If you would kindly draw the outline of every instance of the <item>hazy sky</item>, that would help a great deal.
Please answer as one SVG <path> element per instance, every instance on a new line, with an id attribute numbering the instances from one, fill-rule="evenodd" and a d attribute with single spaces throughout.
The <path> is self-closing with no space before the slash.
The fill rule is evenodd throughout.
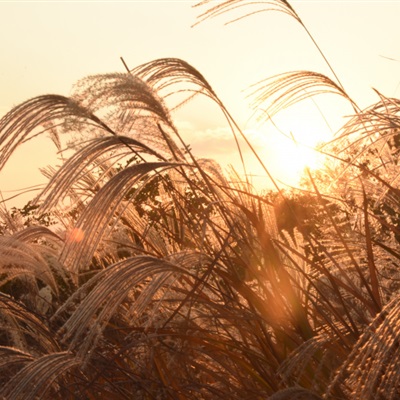
<path id="1" fill-rule="evenodd" d="M 36 95 L 51 93 L 69 95 L 73 84 L 87 75 L 108 72 L 123 72 L 124 68 L 120 60 L 121 55 L 131 68 L 153 59 L 164 57 L 179 57 L 195 66 L 206 78 L 241 125 L 257 143 L 266 145 L 265 158 L 274 172 L 279 171 L 279 164 L 290 162 L 287 154 L 279 154 L 272 138 L 260 138 L 249 118 L 251 114 L 243 89 L 256 82 L 279 73 L 296 70 L 312 70 L 332 76 L 312 42 L 298 23 L 288 16 L 277 12 L 261 13 L 227 26 L 223 24 L 231 18 L 228 14 L 190 28 L 204 8 L 192 8 L 193 1 L 146 1 L 105 2 L 83 1 L 0 2 L 1 21 L 0 26 L 0 116 L 13 106 Z M 378 100 L 372 86 L 388 96 L 400 96 L 400 23 L 400 1 L 291 1 L 292 5 L 331 63 L 349 95 L 363 108 Z M 221 119 L 193 108 L 180 118 L 178 123 L 200 155 L 220 158 L 222 162 L 231 159 L 232 141 Z M 7 198 L 6 191 L 35 184 L 38 177 L 31 172 L 54 161 L 52 148 L 44 146 L 42 140 L 22 150 L 11 160 L 10 166 L 0 174 L 0 189 Z M 283 128 L 297 135 L 304 135 L 304 129 L 322 131 L 321 119 L 314 111 L 308 116 L 301 111 L 285 117 L 289 124 Z M 333 110 L 337 116 L 330 122 L 335 125 L 342 115 L 351 112 L 347 105 L 335 99 L 321 100 L 322 112 L 330 118 Z"/>

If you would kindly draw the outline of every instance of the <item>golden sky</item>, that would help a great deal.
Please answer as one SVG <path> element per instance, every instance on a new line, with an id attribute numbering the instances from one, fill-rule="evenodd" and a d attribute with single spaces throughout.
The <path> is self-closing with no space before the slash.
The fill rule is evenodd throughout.
<path id="1" fill-rule="evenodd" d="M 190 27 L 204 8 L 191 8 L 197 2 L 185 1 L 102 1 L 0 1 L 1 22 L 0 27 L 0 115 L 6 113 L 12 106 L 37 95 L 52 93 L 68 95 L 77 80 L 91 74 L 125 71 L 120 59 L 121 55 L 131 68 L 156 58 L 169 57 L 181 58 L 193 65 L 203 74 L 242 127 L 257 144 L 265 147 L 265 158 L 273 173 L 278 174 L 281 163 L 290 162 L 288 153 L 283 155 L 279 141 L 264 137 L 248 118 L 252 115 L 243 89 L 256 82 L 282 72 L 298 70 L 310 70 L 332 75 L 308 36 L 298 23 L 288 16 L 277 12 L 261 13 L 224 27 L 229 15 L 206 21 L 194 28 Z M 303 1 L 290 2 L 331 63 L 349 95 L 363 108 L 378 100 L 372 87 L 389 96 L 400 96 L 400 23 L 400 1 Z M 232 142 L 221 119 L 211 112 L 204 118 L 205 113 L 192 107 L 176 121 L 200 155 L 232 162 Z M 53 149 L 46 146 L 44 139 L 20 151 L 0 175 L 0 188 L 5 198 L 11 194 L 6 191 L 36 184 L 39 176 L 34 170 L 55 162 Z M 306 132 L 316 131 L 324 135 L 321 117 L 315 110 L 307 111 L 300 108 L 278 120 L 287 133 L 292 132 L 298 138 Z M 334 127 L 338 128 L 342 121 L 341 115 L 352 112 L 346 104 L 335 99 L 320 99 L 316 100 Z"/>

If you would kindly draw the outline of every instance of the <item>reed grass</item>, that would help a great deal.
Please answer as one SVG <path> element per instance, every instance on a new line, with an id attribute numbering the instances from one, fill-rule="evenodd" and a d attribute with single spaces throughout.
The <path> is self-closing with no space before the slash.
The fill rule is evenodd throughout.
<path id="1" fill-rule="evenodd" d="M 192 66 L 179 59 L 160 59 L 140 66 L 126 73 L 91 76 L 79 82 L 71 98 L 53 95 L 39 96 L 16 107 L 0 120 L 0 167 L 4 165 L 18 146 L 48 131 L 59 149 L 64 138 L 75 138 L 72 154 L 59 169 L 45 171 L 50 181 L 40 194 L 21 214 L 3 209 L 0 242 L 0 397 L 4 399 L 268 399 L 399 399 L 398 344 L 399 242 L 398 157 L 399 101 L 381 96 L 379 103 L 360 111 L 339 82 L 314 72 L 285 73 L 255 86 L 254 102 L 257 107 L 276 96 L 269 108 L 271 115 L 307 97 L 328 92 L 344 97 L 356 112 L 335 139 L 320 150 L 330 155 L 327 167 L 304 176 L 304 192 L 257 193 L 247 181 L 240 182 L 237 175 L 225 176 L 215 161 L 196 158 L 174 124 L 173 111 L 196 96 L 205 96 L 221 110 L 235 138 L 246 137 L 203 76 Z M 281 11 L 303 24 L 287 1 L 259 1 L 261 10 Z M 226 1 L 204 12 L 202 19 L 248 6 L 248 2 Z"/>

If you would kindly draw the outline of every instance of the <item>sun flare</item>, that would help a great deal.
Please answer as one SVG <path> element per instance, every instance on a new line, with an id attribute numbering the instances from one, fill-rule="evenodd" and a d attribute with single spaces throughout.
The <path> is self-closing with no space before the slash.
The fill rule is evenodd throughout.
<path id="1" fill-rule="evenodd" d="M 75 227 L 67 233 L 67 237 L 66 238 L 67 242 L 74 242 L 78 243 L 82 241 L 83 240 L 85 235 L 83 231 L 80 228 L 76 227 Z"/>
<path id="2" fill-rule="evenodd" d="M 304 173 L 305 168 L 316 169 L 323 165 L 323 157 L 316 147 L 318 143 L 318 138 L 310 135 L 306 137 L 306 141 L 301 141 L 295 138 L 294 134 L 291 131 L 290 136 L 277 135 L 277 136 L 273 141 L 273 149 L 275 153 L 275 160 L 274 160 L 278 167 L 277 175 L 281 175 L 287 179 L 288 183 L 298 181 Z"/>
<path id="3" fill-rule="evenodd" d="M 290 120 L 280 124 L 278 129 L 276 125 L 272 126 L 254 129 L 249 129 L 245 131 L 250 140 L 272 176 L 275 180 L 291 186 L 298 186 L 305 172 L 306 168 L 313 170 L 323 167 L 325 160 L 325 156 L 316 148 L 320 143 L 325 142 L 331 138 L 332 134 L 313 121 L 307 120 L 298 119 Z M 254 177 L 260 177 L 264 175 L 261 167 L 254 162 L 251 166 L 250 174 Z"/>

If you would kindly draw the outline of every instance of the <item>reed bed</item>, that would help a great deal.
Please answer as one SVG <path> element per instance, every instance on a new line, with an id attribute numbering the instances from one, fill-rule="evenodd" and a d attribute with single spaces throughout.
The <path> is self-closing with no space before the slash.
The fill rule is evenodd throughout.
<path id="1" fill-rule="evenodd" d="M 59 169 L 47 169 L 48 184 L 38 196 L 23 209 L 1 210 L 0 268 L 0 398 L 7 399 L 269 399 L 398 399 L 400 395 L 398 360 L 399 246 L 399 189 L 397 167 L 399 147 L 400 101 L 380 95 L 380 102 L 364 110 L 358 108 L 337 79 L 306 71 L 286 73 L 258 84 L 253 95 L 256 107 L 273 98 L 270 115 L 305 98 L 327 92 L 343 97 L 353 108 L 355 113 L 334 139 L 318 150 L 329 155 L 325 168 L 305 174 L 303 191 L 283 192 L 278 188 L 261 194 L 233 173 L 227 177 L 215 161 L 196 158 L 176 127 L 172 110 L 198 96 L 205 96 L 223 113 L 235 139 L 243 138 L 268 173 L 268 160 L 262 160 L 208 82 L 195 68 L 183 60 L 166 58 L 150 62 L 126 72 L 91 76 L 80 81 L 71 97 L 52 95 L 38 96 L 14 108 L 0 120 L 0 167 L 4 166 L 18 145 L 47 132 L 59 149 L 64 140 L 74 138 L 71 154 Z M 287 1 L 248 2 L 231 0 L 212 5 L 203 1 L 200 20 L 239 10 L 242 16 L 268 10 L 283 12 L 303 26 L 301 19 Z"/>

